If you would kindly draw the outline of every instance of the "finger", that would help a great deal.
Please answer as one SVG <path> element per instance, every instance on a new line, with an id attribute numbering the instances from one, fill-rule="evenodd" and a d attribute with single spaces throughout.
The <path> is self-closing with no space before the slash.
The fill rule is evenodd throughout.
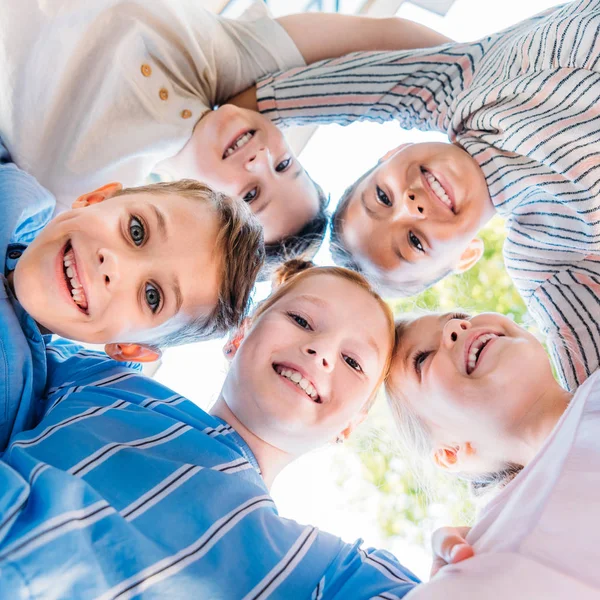
<path id="1" fill-rule="evenodd" d="M 470 545 L 466 542 L 465 537 L 470 528 L 464 528 L 444 527 L 435 531 L 432 537 L 432 547 L 434 555 L 443 559 L 446 564 L 454 562 L 458 562 L 457 558 L 468 554 L 468 549 L 459 547 L 466 546 L 470 549 Z M 455 556 L 452 552 L 456 552 Z M 455 546 L 458 549 L 454 550 Z"/>

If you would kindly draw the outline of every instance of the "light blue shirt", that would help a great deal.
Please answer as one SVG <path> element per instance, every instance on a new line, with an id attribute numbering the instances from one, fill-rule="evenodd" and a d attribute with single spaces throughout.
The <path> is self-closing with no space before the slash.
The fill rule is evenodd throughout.
<path id="1" fill-rule="evenodd" d="M 99 598 L 214 599 L 232 600 L 268 598 L 295 599 L 397 599 L 413 589 L 418 580 L 387 552 L 360 548 L 360 542 L 350 545 L 331 535 L 279 516 L 262 478 L 251 450 L 233 428 L 169 389 L 101 353 L 86 350 L 70 342 L 61 341 L 48 346 L 48 412 L 34 430 L 19 434 L 0 461 L 0 579 L 3 598 Z"/>
<path id="2" fill-rule="evenodd" d="M 34 178 L 20 169 L 11 160 L 0 139 L 0 255 L 3 267 L 0 271 L 0 454 L 5 448 L 11 436 L 18 432 L 31 427 L 35 422 L 37 403 L 43 394 L 46 381 L 46 367 L 44 339 L 35 322 L 23 309 L 9 289 L 5 276 L 16 267 L 16 262 L 31 241 L 50 219 L 55 205 L 53 196 L 38 184 Z"/>

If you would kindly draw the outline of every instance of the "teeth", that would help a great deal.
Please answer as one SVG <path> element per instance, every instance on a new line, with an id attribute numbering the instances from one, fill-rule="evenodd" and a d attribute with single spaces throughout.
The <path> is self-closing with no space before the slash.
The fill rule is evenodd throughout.
<path id="1" fill-rule="evenodd" d="M 478 337 L 472 344 L 470 349 L 469 354 L 467 361 L 467 374 L 472 373 L 476 366 L 479 355 L 484 346 L 492 339 L 499 337 L 495 334 L 490 333 L 488 334 L 484 334 Z"/>
<path id="2" fill-rule="evenodd" d="M 252 138 L 254 134 L 252 132 L 248 132 L 235 140 L 235 142 L 225 151 L 224 156 L 227 157 L 234 153 L 238 149 L 242 147 L 249 142 Z"/>
<path id="3" fill-rule="evenodd" d="M 297 371 L 280 367 L 275 367 L 278 374 L 290 380 L 300 387 L 312 399 L 319 403 L 321 403 L 316 390 L 309 380 L 305 378 Z"/>
<path id="4" fill-rule="evenodd" d="M 438 198 L 445 204 L 452 209 L 452 203 L 449 197 L 442 186 L 432 174 L 425 170 L 424 175 L 427 181 Z"/>
<path id="5" fill-rule="evenodd" d="M 79 281 L 76 269 L 76 265 L 73 251 L 71 249 L 63 256 L 64 271 L 71 285 L 71 294 L 75 303 L 79 305 L 82 309 L 87 309 L 88 305 L 87 300 L 81 282 Z"/>

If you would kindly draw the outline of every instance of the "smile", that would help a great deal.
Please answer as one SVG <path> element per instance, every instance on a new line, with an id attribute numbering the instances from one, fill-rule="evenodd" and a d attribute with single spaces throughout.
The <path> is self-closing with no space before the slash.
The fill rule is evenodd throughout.
<path id="1" fill-rule="evenodd" d="M 421 171 L 430 189 L 438 200 L 454 213 L 455 213 L 455 207 L 452 199 L 444 187 L 432 173 L 421 167 Z"/>
<path id="2" fill-rule="evenodd" d="M 73 300 L 80 311 L 88 315 L 88 303 L 86 295 L 78 273 L 76 260 L 70 240 L 65 247 L 63 258 L 63 273 L 66 285 L 70 292 Z"/>
<path id="3" fill-rule="evenodd" d="M 316 389 L 316 386 L 299 372 L 287 366 L 273 364 L 274 370 L 282 377 L 289 380 L 305 393 L 308 397 L 316 403 L 321 405 L 322 401 Z"/>
<path id="4" fill-rule="evenodd" d="M 246 145 L 254 136 L 256 132 L 255 130 L 249 130 L 237 137 L 231 145 L 227 147 L 222 157 L 223 159 L 227 158 Z"/>
<path id="5" fill-rule="evenodd" d="M 479 364 L 483 352 L 491 342 L 500 337 L 504 337 L 500 334 L 488 332 L 481 334 L 471 341 L 470 347 L 467 349 L 466 358 L 466 372 L 468 376 L 473 373 Z"/>

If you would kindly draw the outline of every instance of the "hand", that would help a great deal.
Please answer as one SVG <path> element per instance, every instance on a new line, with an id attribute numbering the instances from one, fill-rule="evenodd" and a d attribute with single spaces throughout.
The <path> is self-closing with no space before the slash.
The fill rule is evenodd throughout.
<path id="1" fill-rule="evenodd" d="M 434 532 L 432 538 L 432 548 L 434 555 L 434 559 L 430 575 L 431 578 L 443 567 L 449 564 L 455 564 L 475 555 L 472 546 L 465 539 L 471 527 L 443 527 Z"/>

